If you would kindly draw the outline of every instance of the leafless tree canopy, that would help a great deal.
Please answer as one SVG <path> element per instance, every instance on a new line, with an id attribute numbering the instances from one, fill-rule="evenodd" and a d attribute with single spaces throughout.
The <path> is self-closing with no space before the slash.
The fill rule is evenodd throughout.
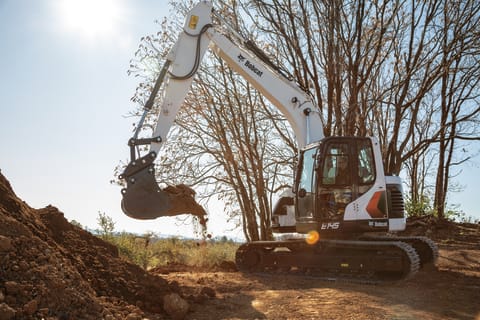
<path id="1" fill-rule="evenodd" d="M 257 43 L 285 73 L 312 95 L 321 110 L 325 135 L 376 135 L 383 146 L 384 163 L 387 173 L 398 174 L 403 170 L 409 190 L 409 199 L 413 207 L 431 197 L 431 207 L 441 217 L 446 215 L 447 196 L 452 187 L 452 176 L 458 173 L 458 166 L 476 156 L 479 138 L 480 48 L 480 7 L 476 1 L 403 1 L 399 0 L 369 1 L 262 0 L 241 1 L 225 0 L 216 2 L 217 10 L 241 34 Z M 214 55 L 210 54 L 195 79 L 192 91 L 186 102 L 160 162 L 161 180 L 194 184 L 202 196 L 219 196 L 226 204 L 226 214 L 240 223 L 248 240 L 267 239 L 271 236 L 269 229 L 272 195 L 291 183 L 291 171 L 295 155 L 295 143 L 287 123 L 254 89 Z M 142 80 L 133 99 L 141 105 L 151 88 L 158 65 L 157 59 L 163 58 L 180 30 L 184 14 L 191 5 L 190 1 L 172 2 L 176 15 L 160 24 L 161 32 L 144 38 L 129 70 Z"/>

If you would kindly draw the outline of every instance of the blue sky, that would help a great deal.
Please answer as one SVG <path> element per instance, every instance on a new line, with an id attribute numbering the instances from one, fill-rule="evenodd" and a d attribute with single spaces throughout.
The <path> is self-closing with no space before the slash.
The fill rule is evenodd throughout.
<path id="1" fill-rule="evenodd" d="M 167 1 L 151 0 L 0 0 L 0 160 L 0 168 L 12 185 L 17 195 L 33 207 L 38 208 L 51 204 L 59 208 L 69 221 L 73 219 L 90 228 L 97 228 L 97 212 L 104 212 L 116 221 L 116 229 L 137 232 L 151 231 L 162 233 L 183 235 L 191 230 L 191 226 L 181 226 L 172 218 L 163 218 L 152 221 L 137 221 L 125 216 L 120 209 L 120 188 L 110 184 L 115 166 L 122 160 L 128 160 L 127 141 L 130 137 L 133 120 L 123 117 L 135 107 L 130 100 L 137 84 L 136 78 L 127 76 L 127 69 L 142 36 L 159 31 L 154 21 L 169 15 Z M 479 189 L 476 185 L 480 172 L 478 168 L 468 166 L 457 180 L 466 187 L 466 191 L 454 197 L 454 203 L 461 203 L 465 212 L 480 218 L 479 208 L 475 202 Z M 214 237 L 229 229 L 222 217 L 210 226 Z M 241 236 L 239 231 L 232 236 Z"/>
<path id="2" fill-rule="evenodd" d="M 17 195 L 33 207 L 38 208 L 51 204 L 59 208 L 69 221 L 73 219 L 90 228 L 97 228 L 98 211 L 104 212 L 116 221 L 116 229 L 138 232 L 153 231 L 160 233 L 182 234 L 191 230 L 191 226 L 179 227 L 173 218 L 164 218 L 153 221 L 136 221 L 124 215 L 120 208 L 121 195 L 119 187 L 110 184 L 115 166 L 122 160 L 127 160 L 129 155 L 127 142 L 131 135 L 133 119 L 126 119 L 125 115 L 135 107 L 130 99 L 136 89 L 137 79 L 127 76 L 127 69 L 142 36 L 159 31 L 154 21 L 168 15 L 167 1 L 151 0 L 134 1 L 130 0 L 0 0 L 0 102 L 0 151 L 0 168 L 12 185 Z M 92 10 L 103 4 L 107 23 L 102 16 L 81 24 L 83 10 Z M 79 4 L 84 4 L 87 8 L 82 8 Z"/>

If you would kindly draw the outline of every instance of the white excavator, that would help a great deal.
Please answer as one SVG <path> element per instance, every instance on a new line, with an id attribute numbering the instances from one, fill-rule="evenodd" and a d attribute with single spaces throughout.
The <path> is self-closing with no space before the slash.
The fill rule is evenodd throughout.
<path id="1" fill-rule="evenodd" d="M 365 281 L 389 281 L 409 278 L 423 266 L 434 264 L 439 252 L 434 242 L 425 237 L 400 237 L 393 233 L 406 229 L 406 221 L 401 181 L 398 176 L 385 176 L 379 143 L 374 137 L 325 137 L 318 107 L 312 103 L 310 96 L 292 81 L 283 76 L 258 48 L 232 30 L 214 10 L 210 2 L 202 1 L 192 8 L 188 14 L 182 31 L 167 57 L 133 136 L 129 141 L 131 161 L 119 178 L 126 180 L 126 187 L 122 191 L 122 208 L 126 215 L 138 219 L 154 219 L 158 217 L 190 213 L 204 218 L 205 210 L 193 200 L 194 191 L 184 185 L 161 188 L 155 178 L 154 162 L 190 89 L 192 81 L 207 50 L 212 50 L 227 63 L 229 67 L 242 76 L 272 103 L 287 119 L 296 137 L 299 155 L 293 181 L 292 191 L 283 195 L 272 210 L 272 228 L 273 233 L 305 235 L 280 240 L 248 242 L 240 246 L 236 254 L 236 263 L 239 270 L 245 272 L 277 272 L 302 273 L 329 278 L 344 278 Z M 151 138 L 138 138 L 146 118 L 156 99 L 160 99 L 158 118 Z M 150 145 L 149 151 L 142 155 L 138 146 Z"/>

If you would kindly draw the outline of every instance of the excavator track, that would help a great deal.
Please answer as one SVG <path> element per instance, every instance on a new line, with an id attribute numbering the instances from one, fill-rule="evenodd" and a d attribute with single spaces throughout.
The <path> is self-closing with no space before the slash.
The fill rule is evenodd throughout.
<path id="1" fill-rule="evenodd" d="M 418 255 L 420 259 L 420 268 L 435 267 L 435 264 L 439 256 L 438 248 L 434 241 L 426 237 L 420 236 L 399 236 L 387 234 L 388 235 L 371 235 L 365 236 L 361 238 L 362 240 L 379 241 L 399 241 L 404 242 L 410 244 L 414 248 Z"/>
<path id="2" fill-rule="evenodd" d="M 414 275 L 420 268 L 420 259 L 416 251 L 410 244 L 400 241 L 364 241 L 342 240 L 320 240 L 313 246 L 300 239 L 283 241 L 262 241 L 247 243 L 241 246 L 236 253 L 236 261 L 237 267 L 241 272 L 252 273 L 272 273 L 301 274 L 331 280 L 342 280 L 365 283 L 377 283 L 397 281 L 408 279 Z"/>

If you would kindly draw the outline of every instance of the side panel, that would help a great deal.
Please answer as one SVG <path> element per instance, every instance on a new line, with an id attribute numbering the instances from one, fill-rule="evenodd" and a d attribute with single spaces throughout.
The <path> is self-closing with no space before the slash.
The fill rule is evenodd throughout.
<path id="1" fill-rule="evenodd" d="M 280 198 L 277 202 L 273 210 L 272 215 L 272 232 L 277 233 L 293 233 L 296 231 L 295 226 L 296 222 L 294 202 L 294 198 L 295 196 L 290 189 L 282 194 Z"/>
<path id="2" fill-rule="evenodd" d="M 370 138 L 375 166 L 375 177 L 374 184 L 366 192 L 361 195 L 354 201 L 347 205 L 345 212 L 344 219 L 346 221 L 380 219 L 384 219 L 388 217 L 388 212 L 385 177 L 381 153 L 378 141 L 374 138 Z"/>
<path id="3" fill-rule="evenodd" d="M 386 176 L 386 181 L 388 193 L 389 217 L 389 231 L 401 231 L 405 230 L 406 226 L 406 219 L 404 202 L 403 193 L 402 183 L 401 179 L 397 176 Z"/>

